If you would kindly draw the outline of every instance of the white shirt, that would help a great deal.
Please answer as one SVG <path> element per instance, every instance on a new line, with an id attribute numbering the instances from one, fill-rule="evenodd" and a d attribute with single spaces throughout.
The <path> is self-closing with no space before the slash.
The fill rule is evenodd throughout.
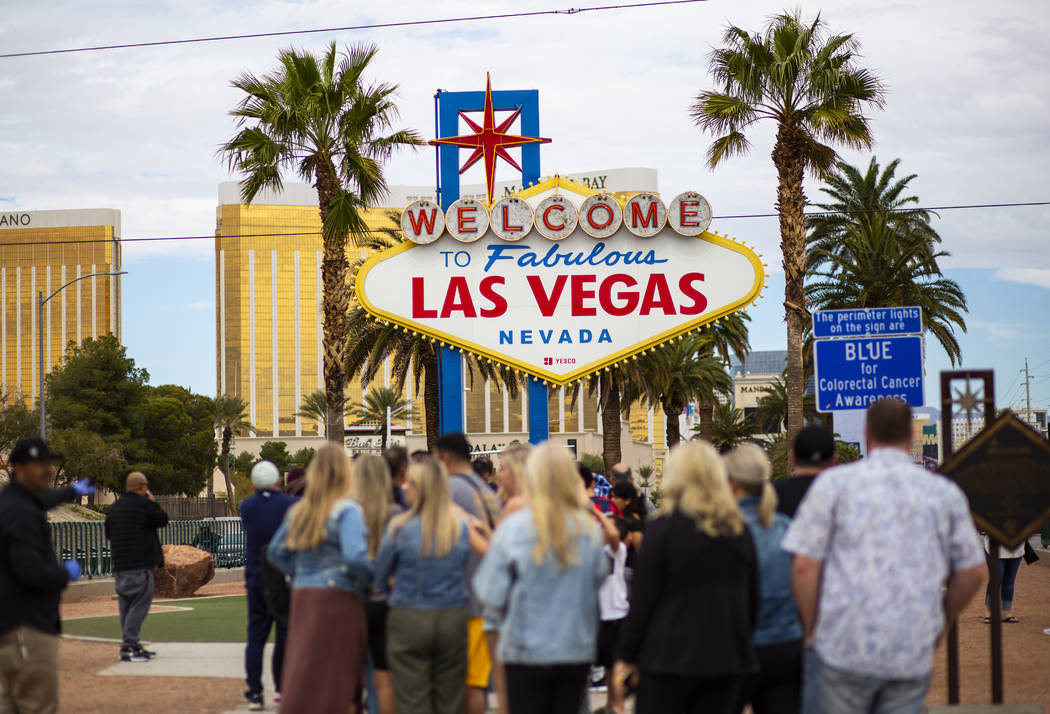
<path id="1" fill-rule="evenodd" d="M 626 617 L 629 610 L 625 572 L 628 551 L 626 546 L 622 541 L 615 552 L 607 544 L 603 549 L 613 562 L 613 571 L 605 579 L 599 590 L 599 603 L 600 617 L 602 621 L 618 620 Z"/>
<path id="2" fill-rule="evenodd" d="M 944 624 L 942 585 L 951 572 L 983 564 L 984 559 L 965 495 L 956 485 L 941 475 L 930 473 L 912 463 L 908 455 L 899 450 L 882 448 L 872 451 L 866 459 L 824 471 L 808 491 L 782 544 L 784 550 L 823 561 L 824 566 L 815 636 L 816 651 L 829 666 L 856 674 L 889 679 L 915 679 L 931 672 L 934 643 Z"/>
<path id="3" fill-rule="evenodd" d="M 1005 547 L 1000 545 L 999 550 L 999 555 L 1000 559 L 1012 559 L 1024 557 L 1024 544 L 1023 541 L 1020 545 L 1013 549 L 1008 549 Z M 983 539 L 985 553 L 989 553 L 989 537 L 984 534 Z"/>

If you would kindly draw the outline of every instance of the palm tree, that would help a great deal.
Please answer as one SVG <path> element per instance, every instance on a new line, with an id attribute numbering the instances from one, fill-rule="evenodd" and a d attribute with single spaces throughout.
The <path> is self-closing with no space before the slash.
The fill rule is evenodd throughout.
<path id="1" fill-rule="evenodd" d="M 806 260 L 803 177 L 806 170 L 821 176 L 834 166 L 837 156 L 832 144 L 840 144 L 853 149 L 870 147 L 872 136 L 865 109 L 883 106 L 885 93 L 877 76 L 855 64 L 859 45 L 852 35 L 830 35 L 819 16 L 810 24 L 803 23 L 800 12 L 774 15 L 762 32 L 752 35 L 737 26 L 728 26 L 723 37 L 725 46 L 710 53 L 709 68 L 719 91 L 705 90 L 698 93 L 690 115 L 701 129 L 716 136 L 706 155 L 712 169 L 733 155 L 746 153 L 751 145 L 744 132 L 759 120 L 771 119 L 778 127 L 772 157 L 778 173 L 777 206 L 779 217 L 785 285 L 788 361 L 788 440 L 792 440 L 803 424 L 803 387 L 802 336 L 809 319 L 804 288 Z"/>
<path id="2" fill-rule="evenodd" d="M 348 379 L 359 375 L 363 389 L 380 375 L 386 360 L 390 359 L 390 375 L 396 389 L 400 392 L 411 375 L 416 394 L 423 393 L 425 428 L 429 450 L 440 434 L 438 355 L 439 346 L 435 341 L 394 325 L 377 321 L 358 304 L 351 312 L 348 319 L 348 343 L 346 351 L 345 370 Z M 462 353 L 472 380 L 475 374 L 507 387 L 512 398 L 517 396 L 520 384 L 516 373 L 504 366 L 478 359 L 466 353 Z M 400 227 L 400 210 L 386 211 L 387 222 L 377 231 L 362 239 L 358 245 L 366 251 L 377 252 L 394 247 L 404 240 Z M 364 261 L 358 255 L 351 263 L 352 284 Z"/>
<path id="3" fill-rule="evenodd" d="M 745 416 L 742 411 L 728 403 L 722 404 L 720 403 L 716 409 L 712 443 L 723 453 L 750 439 L 759 433 L 760 428 L 755 420 Z"/>
<path id="4" fill-rule="evenodd" d="M 679 427 L 679 416 L 690 401 L 716 393 L 730 394 L 731 390 L 731 381 L 721 362 L 713 357 L 699 357 L 700 352 L 710 344 L 708 333 L 692 333 L 660 347 L 637 359 L 640 380 L 629 384 L 624 396 L 631 402 L 638 396 L 653 405 L 661 408 L 666 419 L 666 431 L 665 440 L 668 450 L 677 445 L 681 439 Z"/>
<path id="5" fill-rule="evenodd" d="M 736 312 L 705 328 L 705 335 L 708 339 L 698 354 L 703 357 L 716 357 L 727 369 L 733 356 L 742 364 L 750 351 L 748 323 L 751 317 L 745 313 Z M 713 391 L 702 395 L 699 400 L 700 429 L 699 436 L 710 441 L 713 435 L 713 425 L 717 400 Z"/>
<path id="6" fill-rule="evenodd" d="M 356 45 L 339 54 L 333 41 L 320 57 L 297 49 L 281 50 L 277 70 L 261 77 L 245 72 L 231 83 L 246 94 L 231 113 L 237 119 L 238 133 L 219 150 L 230 167 L 243 175 L 241 186 L 243 199 L 250 203 L 263 188 L 282 189 L 282 169 L 290 169 L 316 187 L 322 224 L 323 255 L 322 282 L 324 377 L 327 412 L 327 439 L 342 443 L 344 430 L 345 380 L 344 368 L 347 338 L 347 317 L 350 307 L 346 248 L 348 240 L 358 243 L 369 231 L 362 212 L 375 205 L 388 190 L 382 166 L 396 148 L 424 143 L 414 131 L 392 128 L 398 114 L 393 98 L 398 85 L 366 82 L 363 75 L 378 51 L 373 45 Z"/>
<path id="7" fill-rule="evenodd" d="M 377 432 L 382 434 L 381 448 L 384 452 L 387 447 L 387 434 L 386 430 L 388 409 L 391 414 L 408 407 L 411 402 L 403 398 L 400 390 L 396 390 L 390 387 L 373 387 L 363 397 L 363 404 L 350 407 L 349 413 L 356 417 L 362 422 L 377 422 Z"/>
<path id="8" fill-rule="evenodd" d="M 305 419 L 311 419 L 317 422 L 320 435 L 326 433 L 326 425 L 328 413 L 326 397 L 323 390 L 318 389 L 304 396 L 299 409 L 293 416 Z"/>
<path id="9" fill-rule="evenodd" d="M 807 216 L 809 255 L 809 268 L 815 268 L 826 261 L 826 254 L 839 254 L 842 250 L 842 242 L 851 231 L 861 233 L 871 232 L 873 221 L 884 220 L 896 235 L 922 237 L 928 247 L 925 252 L 914 257 L 929 260 L 941 239 L 931 223 L 934 212 L 914 207 L 919 204 L 918 196 L 905 194 L 916 173 L 898 179 L 895 174 L 901 159 L 895 159 L 882 170 L 876 158 L 872 157 L 865 172 L 843 161 L 837 163 L 835 172 L 827 176 L 821 190 L 831 198 L 831 202 L 815 204 L 826 212 Z"/>
<path id="10" fill-rule="evenodd" d="M 602 455 L 606 474 L 610 473 L 613 467 L 622 460 L 622 418 L 630 412 L 631 399 L 623 400 L 621 396 L 626 384 L 637 380 L 636 362 L 625 362 L 589 376 L 585 382 L 589 394 L 596 395 L 602 428 L 603 448 Z M 572 396 L 574 404 L 582 387 L 582 382 L 577 382 L 572 385 Z"/>
<path id="11" fill-rule="evenodd" d="M 776 423 L 775 433 L 779 433 L 781 426 L 786 419 L 788 392 L 785 378 L 781 376 L 763 390 L 757 401 L 757 406 L 754 416 L 756 422 L 764 431 L 767 427 Z M 807 423 L 815 422 L 820 418 L 816 408 L 815 395 L 810 391 L 804 395 L 804 418 Z"/>
<path id="12" fill-rule="evenodd" d="M 234 494 L 230 477 L 230 467 L 229 458 L 232 439 L 235 432 L 255 433 L 255 428 L 250 422 L 247 415 L 248 405 L 242 398 L 235 396 L 223 395 L 216 398 L 214 404 L 215 426 L 221 435 L 221 443 L 220 462 L 227 492 L 227 507 L 228 513 L 232 514 L 233 498 Z M 208 484 L 208 496 L 213 497 L 212 479 L 209 473 Z"/>
<path id="13" fill-rule="evenodd" d="M 930 246 L 924 235 L 900 235 L 885 214 L 878 214 L 861 226 L 850 228 L 833 250 L 820 250 L 813 260 L 824 267 L 810 271 L 811 280 L 806 289 L 807 296 L 818 309 L 918 306 L 922 309 L 925 330 L 933 335 L 944 348 L 953 364 L 961 361 L 961 348 L 955 336 L 955 329 L 966 330 L 964 314 L 967 310 L 966 298 L 958 284 L 942 275 L 937 264 L 937 259 L 949 255 L 941 250 L 925 255 Z"/>

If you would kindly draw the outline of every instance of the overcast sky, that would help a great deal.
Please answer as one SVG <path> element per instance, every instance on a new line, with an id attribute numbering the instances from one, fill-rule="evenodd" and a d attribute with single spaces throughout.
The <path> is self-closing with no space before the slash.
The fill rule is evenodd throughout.
<path id="1" fill-rule="evenodd" d="M 318 50 L 326 43 L 374 42 L 381 47 L 372 76 L 399 84 L 403 125 L 433 134 L 433 90 L 482 90 L 486 71 L 492 72 L 494 89 L 538 88 L 542 132 L 555 140 L 541 150 L 544 174 L 637 165 L 657 168 L 664 195 L 695 188 L 709 197 L 716 215 L 772 211 L 777 180 L 769 157 L 773 127 L 756 129 L 753 152 L 711 172 L 702 161 L 708 140 L 691 125 L 686 111 L 697 91 L 711 86 L 704 65 L 728 21 L 753 31 L 782 4 L 749 0 L 713 0 L 690 5 L 556 16 L 9 59 L 0 59 L 0 211 L 111 206 L 122 211 L 124 237 L 213 234 L 217 183 L 230 178 L 215 157 L 216 146 L 234 132 L 227 112 L 239 99 L 228 80 L 246 69 L 260 74 L 273 68 L 276 50 L 292 44 Z M 1042 0 L 1000 3 L 945 1 L 916 4 L 831 0 L 802 6 L 807 18 L 819 11 L 834 32 L 853 32 L 862 45 L 862 63 L 880 75 L 888 89 L 887 108 L 873 116 L 876 154 L 883 163 L 900 156 L 900 172 L 919 174 L 912 185 L 925 206 L 1050 200 L 1050 81 L 1050 7 Z M 35 3 L 13 0 L 0 15 L 0 52 L 21 51 L 434 18 L 600 4 L 565 0 L 463 2 L 391 0 L 385 3 L 319 2 L 89 2 Z M 944 211 L 937 226 L 952 257 L 942 263 L 964 287 L 971 302 L 970 332 L 963 338 L 965 364 L 997 368 L 1003 403 L 1027 354 L 1050 381 L 1050 326 L 1043 306 L 1050 295 L 1050 252 L 1045 248 L 1050 207 Z M 125 343 L 158 382 L 176 382 L 214 393 L 214 276 L 212 240 L 128 244 L 125 249 Z M 754 243 L 767 255 L 776 257 L 778 238 L 775 219 L 716 221 L 712 227 Z M 433 179 L 433 153 L 399 155 L 387 166 L 390 183 L 425 184 Z M 778 297 L 769 292 L 756 316 L 755 347 L 774 348 L 784 344 Z M 945 366 L 943 354 L 930 347 L 929 374 Z M 1050 405 L 1049 381 L 1036 385 L 1037 402 Z M 871 154 L 846 154 L 845 159 L 865 165 Z M 817 198 L 817 182 L 808 181 L 807 193 Z"/>

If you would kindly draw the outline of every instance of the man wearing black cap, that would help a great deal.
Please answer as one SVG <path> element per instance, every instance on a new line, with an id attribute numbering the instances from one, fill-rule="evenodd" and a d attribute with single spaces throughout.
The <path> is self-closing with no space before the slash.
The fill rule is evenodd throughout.
<path id="1" fill-rule="evenodd" d="M 71 560 L 60 565 L 53 549 L 45 513 L 48 508 L 64 501 L 71 501 L 94 490 L 86 480 L 61 489 L 49 490 L 54 474 L 51 450 L 41 438 L 20 439 L 9 455 L 11 481 L 0 493 L 0 604 L 0 711 L 7 712 L 55 712 L 58 704 L 58 639 L 60 624 L 58 610 L 60 595 L 70 581 L 78 580 L 81 572 L 79 564 Z"/>
<path id="2" fill-rule="evenodd" d="M 774 481 L 774 485 L 778 499 L 778 510 L 793 519 L 796 512 L 807 491 L 820 473 L 835 465 L 837 459 L 833 435 L 828 429 L 818 426 L 807 426 L 800 431 L 788 456 L 791 469 L 791 477 Z"/>

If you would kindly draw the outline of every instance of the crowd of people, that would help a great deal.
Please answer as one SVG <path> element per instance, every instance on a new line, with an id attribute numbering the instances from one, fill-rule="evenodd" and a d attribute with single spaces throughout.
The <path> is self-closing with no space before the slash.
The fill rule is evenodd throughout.
<path id="1" fill-rule="evenodd" d="M 686 442 L 673 449 L 664 467 L 659 508 L 634 484 L 631 470 L 621 463 L 600 477 L 555 444 L 512 444 L 494 462 L 476 459 L 464 434 L 444 434 L 429 453 L 393 448 L 381 456 L 350 456 L 336 444 L 320 448 L 303 475 L 285 480 L 268 461 L 253 467 L 254 494 L 240 505 L 247 546 L 246 585 L 249 615 L 245 661 L 248 708 L 263 710 L 263 647 L 276 629 L 272 669 L 282 713 L 482 714 L 493 691 L 501 714 L 578 714 L 589 710 L 588 689 L 606 687 L 605 713 L 622 714 L 633 695 L 637 714 L 794 714 L 919 714 L 929 689 L 934 648 L 945 630 L 977 592 L 985 576 L 985 557 L 962 491 L 910 461 L 912 414 L 904 402 L 884 399 L 868 408 L 867 459 L 836 467 L 833 435 L 820 427 L 806 427 L 788 453 L 794 475 L 773 483 L 767 453 L 752 443 L 721 453 L 705 441 Z M 0 672 L 7 711 L 26 711 L 56 695 L 57 594 L 77 574 L 75 563 L 59 564 L 47 539 L 43 510 L 90 487 L 47 491 L 50 456 L 45 443 L 33 442 L 12 451 L 13 482 L 0 496 L 0 591 L 20 596 L 0 611 Z M 161 556 L 155 533 L 167 518 L 152 501 L 144 474 L 129 475 L 126 495 L 111 508 L 106 532 L 126 553 L 116 565 L 123 638 L 120 658 L 141 662 L 150 657 L 137 638 L 152 591 L 152 570 Z"/>

